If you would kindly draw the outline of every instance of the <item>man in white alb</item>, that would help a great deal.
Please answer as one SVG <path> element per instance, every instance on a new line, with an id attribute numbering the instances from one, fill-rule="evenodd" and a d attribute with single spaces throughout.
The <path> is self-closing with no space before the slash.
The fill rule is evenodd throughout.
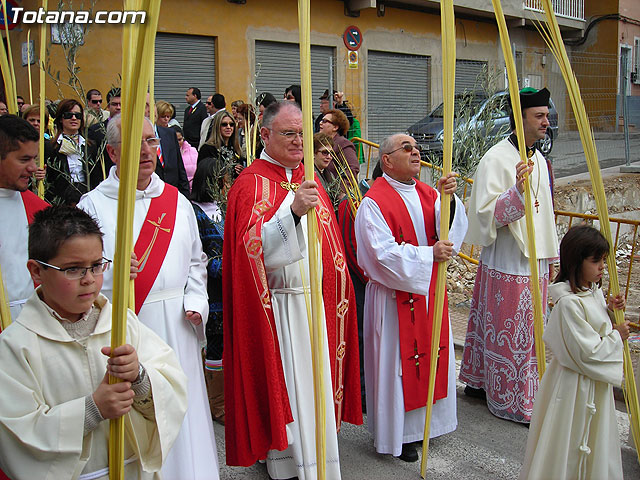
<path id="1" fill-rule="evenodd" d="M 416 461 L 418 457 L 414 443 L 423 439 L 429 374 L 435 278 L 439 262 L 447 260 L 460 248 L 467 228 L 467 221 L 463 203 L 455 196 L 456 182 L 453 174 L 438 180 L 438 190 L 451 195 L 451 227 L 449 241 L 439 241 L 440 193 L 414 177 L 420 172 L 420 153 L 413 138 L 404 134 L 397 134 L 384 139 L 379 148 L 383 176 L 377 179 L 358 208 L 355 223 L 358 263 L 369 279 L 366 289 L 364 320 L 365 377 L 368 427 L 374 436 L 376 452 L 397 456 L 406 461 Z M 435 401 L 431 424 L 431 437 L 440 436 L 457 428 L 454 351 L 445 299 L 435 384 Z"/>

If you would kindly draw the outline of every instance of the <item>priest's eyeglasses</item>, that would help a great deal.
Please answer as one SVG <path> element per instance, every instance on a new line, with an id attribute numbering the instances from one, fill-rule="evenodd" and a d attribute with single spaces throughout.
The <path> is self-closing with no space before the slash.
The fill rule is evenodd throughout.
<path id="1" fill-rule="evenodd" d="M 88 267 L 71 267 L 63 268 L 38 260 L 35 261 L 46 267 L 62 272 L 68 280 L 75 280 L 84 278 L 87 272 L 90 270 L 93 276 L 101 276 L 108 269 L 112 261 L 103 257 L 103 261 Z"/>
<path id="2" fill-rule="evenodd" d="M 414 148 L 418 150 L 419 154 L 423 152 L 422 146 L 418 144 L 414 145 L 410 143 L 403 143 L 401 146 L 387 153 L 389 155 L 396 152 L 400 150 L 404 150 L 406 152 L 412 152 Z"/>
<path id="3" fill-rule="evenodd" d="M 291 142 L 298 138 L 303 141 L 303 132 L 291 131 L 283 131 L 281 132 L 276 132 L 280 135 L 284 137 Z"/>

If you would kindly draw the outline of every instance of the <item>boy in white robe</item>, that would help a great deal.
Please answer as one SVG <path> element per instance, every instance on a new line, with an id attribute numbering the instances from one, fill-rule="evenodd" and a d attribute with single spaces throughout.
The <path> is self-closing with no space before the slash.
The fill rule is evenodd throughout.
<path id="1" fill-rule="evenodd" d="M 12 479 L 108 479 L 108 463 L 109 420 L 125 416 L 125 479 L 159 478 L 158 472 L 178 433 L 186 410 L 186 379 L 172 350 L 129 311 L 127 321 L 127 344 L 111 350 L 111 304 L 100 292 L 103 273 L 111 262 L 102 257 L 102 235 L 95 221 L 87 214 L 76 208 L 62 206 L 49 208 L 37 213 L 30 228 L 28 269 L 34 281 L 41 284 L 26 303 L 18 318 L 0 336 L 0 432 L 0 468 Z M 121 379 L 121 383 L 108 385 L 109 374 Z"/>

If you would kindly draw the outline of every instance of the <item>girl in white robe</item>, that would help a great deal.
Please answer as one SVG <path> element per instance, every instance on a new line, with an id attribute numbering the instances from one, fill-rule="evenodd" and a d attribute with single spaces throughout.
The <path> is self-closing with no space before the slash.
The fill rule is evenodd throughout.
<path id="1" fill-rule="evenodd" d="M 623 478 L 622 464 L 612 385 L 620 386 L 623 378 L 623 340 L 629 336 L 628 322 L 613 326 L 613 308 L 624 309 L 624 297 L 610 298 L 608 307 L 599 285 L 604 269 L 604 262 L 609 250 L 608 242 L 597 230 L 587 226 L 578 226 L 569 230 L 560 244 L 560 271 L 555 283 L 550 290 L 555 305 L 542 338 L 554 356 L 547 368 L 536 396 L 524 462 L 519 479 L 586 479 Z"/>

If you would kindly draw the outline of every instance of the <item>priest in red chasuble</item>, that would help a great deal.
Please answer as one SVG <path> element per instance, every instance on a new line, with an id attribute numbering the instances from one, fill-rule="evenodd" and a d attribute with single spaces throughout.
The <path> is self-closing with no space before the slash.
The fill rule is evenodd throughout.
<path id="1" fill-rule="evenodd" d="M 416 179 L 420 169 L 420 152 L 413 138 L 402 133 L 385 138 L 379 148 L 383 176 L 377 179 L 365 196 L 357 212 L 355 223 L 358 263 L 369 279 L 366 289 L 364 318 L 365 377 L 368 427 L 374 438 L 376 452 L 397 456 L 406 461 L 416 461 L 418 457 L 414 443 L 423 439 L 429 376 L 431 344 L 437 263 L 447 260 L 461 247 L 467 227 L 464 205 L 455 195 L 456 181 L 452 173 L 438 181 L 438 191 Z M 445 298 L 435 384 L 435 404 L 433 408 L 430 433 L 432 438 L 451 432 L 457 428 L 454 350 Z M 448 241 L 438 240 L 440 219 L 440 190 L 451 195 L 451 228 Z"/>
<path id="2" fill-rule="evenodd" d="M 78 206 L 92 215 L 98 222 L 104 234 L 104 256 L 114 259 L 120 164 L 126 161 L 139 161 L 133 222 L 134 248 L 139 264 L 135 285 L 135 311 L 140 321 L 160 336 L 175 352 L 188 379 L 188 408 L 178 437 L 168 452 L 162 468 L 162 477 L 169 479 L 194 480 L 204 478 L 218 479 L 218 471 L 216 445 L 204 378 L 201 353 L 201 342 L 204 338 L 204 323 L 209 316 L 206 286 L 206 257 L 203 252 L 194 212 L 189 201 L 172 186 L 162 181 L 155 172 L 159 142 L 149 118 L 144 119 L 139 155 L 121 159 L 121 118 L 119 113 L 109 121 L 106 134 L 108 154 L 116 165 L 111 168 L 108 177 L 93 190 L 83 196 Z M 111 299 L 113 291 L 113 271 L 108 269 L 105 273 L 102 293 Z"/>
<path id="3" fill-rule="evenodd" d="M 294 103 L 275 103 L 264 111 L 261 136 L 265 146 L 261 156 L 240 174 L 229 192 L 223 255 L 224 348 L 226 414 L 226 451 L 228 464 L 247 466 L 265 458 L 270 478 L 316 479 L 315 416 L 310 336 L 304 290 L 309 288 L 307 220 L 304 216 L 313 208 L 318 216 L 321 241 L 322 290 L 325 322 L 324 383 L 326 413 L 326 478 L 340 479 L 337 433 L 342 421 L 358 424 L 362 423 L 355 300 L 346 264 L 342 242 L 330 201 L 318 181 L 304 181 L 302 130 L 302 113 Z"/>

